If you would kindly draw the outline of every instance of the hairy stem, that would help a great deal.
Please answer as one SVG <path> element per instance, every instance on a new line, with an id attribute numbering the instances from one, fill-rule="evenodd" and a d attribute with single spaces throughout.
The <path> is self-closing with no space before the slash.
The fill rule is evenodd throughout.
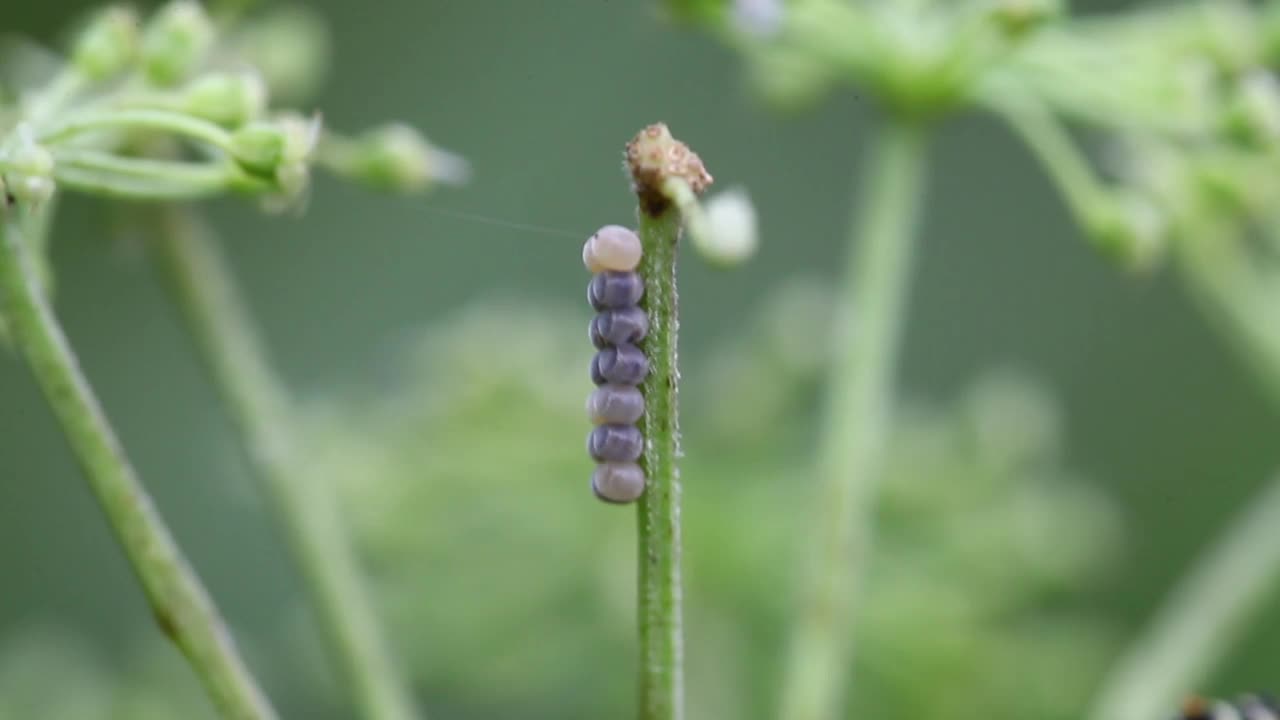
<path id="1" fill-rule="evenodd" d="M 854 249 L 837 309 L 835 354 L 818 450 L 819 501 L 810 573 L 796 620 L 781 699 L 781 717 L 785 720 L 831 720 L 841 716 L 842 692 L 849 676 L 850 640 L 856 585 L 871 537 L 871 521 L 885 439 L 889 428 L 898 351 L 909 287 L 910 271 L 924 180 L 926 136 L 924 127 L 891 120 L 875 143 L 874 154 L 860 188 L 861 198 L 853 231 Z"/>
<path id="2" fill-rule="evenodd" d="M 82 467 L 97 498 L 144 589 L 157 623 L 187 658 L 223 717 L 235 720 L 272 720 L 277 716 L 245 666 L 213 602 L 180 551 L 136 475 L 97 400 L 49 304 L 29 245 L 19 236 L 16 208 L 0 209 L 0 286 L 3 290 L 5 318 L 14 341 L 27 360 Z"/>
<path id="3" fill-rule="evenodd" d="M 641 462 L 649 482 L 638 508 L 638 615 L 640 654 L 639 677 L 639 720 L 680 720 L 684 716 L 680 488 L 677 460 L 679 454 L 677 333 L 678 329 L 677 254 L 681 219 L 675 206 L 667 206 L 654 216 L 641 209 L 639 227 L 644 252 L 639 271 L 645 282 L 644 306 L 652 327 L 642 346 L 650 362 L 650 372 L 642 386 L 647 408 L 639 426 L 647 442 Z"/>
<path id="4" fill-rule="evenodd" d="M 1197 688 L 1220 663 L 1255 613 L 1262 608 L 1280 581 L 1280 475 L 1259 496 L 1248 501 L 1248 506 L 1180 581 L 1154 619 L 1115 666 L 1103 686 L 1089 718 L 1093 720 L 1125 720 L 1166 717 L 1183 697 Z"/>
<path id="5" fill-rule="evenodd" d="M 215 238 L 191 212 L 176 208 L 160 208 L 160 231 L 154 241 L 155 258 L 223 397 L 250 456 L 251 463 L 265 485 L 296 561 L 301 566 L 310 600 L 319 615 L 331 653 L 343 678 L 349 681 L 362 717 L 371 720 L 410 720 L 420 717 L 389 653 L 336 506 L 335 489 L 306 471 L 302 443 L 291 429 L 296 420 L 290 399 L 269 365 L 246 308 L 241 303 L 235 282 Z"/>

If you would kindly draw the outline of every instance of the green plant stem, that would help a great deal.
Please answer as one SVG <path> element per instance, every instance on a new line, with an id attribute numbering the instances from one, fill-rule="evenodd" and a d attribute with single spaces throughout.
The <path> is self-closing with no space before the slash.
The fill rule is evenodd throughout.
<path id="1" fill-rule="evenodd" d="M 641 462 L 649 482 L 638 507 L 639 720 L 680 720 L 684 715 L 681 541 L 681 491 L 677 463 L 679 453 L 678 392 L 678 327 L 677 252 L 681 229 L 679 211 L 671 204 L 655 216 L 641 209 L 638 228 L 644 251 L 639 271 L 645 282 L 643 305 L 652 326 L 642 345 L 651 369 L 641 388 L 647 406 L 639 427 L 647 442 Z"/>
<path id="2" fill-rule="evenodd" d="M 1213 669 L 1219 665 L 1256 612 L 1262 609 L 1280 581 L 1280 475 L 1259 496 L 1248 501 L 1247 506 L 1177 585 L 1152 622 L 1126 652 L 1109 675 L 1089 716 L 1090 720 L 1126 720 L 1167 717 L 1183 697 L 1199 688 Z"/>
<path id="3" fill-rule="evenodd" d="M 126 157 L 91 149 L 61 149 L 56 156 L 55 180 L 61 185 L 92 193 L 126 199 L 176 200 L 205 198 L 232 190 L 248 192 L 266 192 L 272 188 L 265 181 L 247 175 L 233 163 L 216 161 L 192 162 Z"/>
<path id="4" fill-rule="evenodd" d="M 99 502 L 142 585 L 157 623 L 185 655 L 223 717 L 235 720 L 272 720 L 277 717 L 242 661 L 219 614 L 194 571 L 185 560 L 136 475 L 84 375 L 50 306 L 28 243 L 20 237 L 15 208 L 0 211 L 0 283 L 4 297 L 4 312 L 13 340 L 27 360 L 82 467 Z"/>
<path id="5" fill-rule="evenodd" d="M 869 549 L 873 511 L 883 449 L 889 428 L 898 349 L 902 332 L 925 175 L 926 127 L 891 120 L 873 146 L 875 152 L 860 188 L 861 198 L 851 240 L 855 245 L 837 310 L 834 356 L 818 451 L 819 500 L 810 574 L 796 619 L 783 687 L 780 717 L 784 720 L 831 720 L 841 716 L 842 693 L 849 675 L 850 643 L 856 584 Z"/>
<path id="6" fill-rule="evenodd" d="M 297 420 L 292 402 L 268 362 L 228 266 L 212 233 L 191 213 L 178 208 L 161 208 L 160 231 L 154 242 L 156 262 L 180 308 L 238 428 L 254 468 L 265 485 L 294 556 L 301 567 L 311 602 L 317 611 L 334 661 L 351 685 L 355 701 L 367 720 L 410 720 L 420 717 L 387 648 L 336 505 L 336 489 L 307 470 L 302 443 L 292 430 Z"/>
<path id="7" fill-rule="evenodd" d="M 1202 310 L 1251 369 L 1274 403 L 1280 408 L 1280 325 L 1275 320 L 1275 301 L 1280 295 L 1280 287 L 1267 287 L 1280 284 L 1280 276 L 1269 281 L 1259 274 L 1269 266 L 1256 263 L 1248 254 L 1241 241 L 1230 233 L 1216 233 L 1211 227 L 1197 231 L 1195 238 L 1186 238 L 1175 244 L 1175 254 L 1184 284 Z"/>
<path id="8" fill-rule="evenodd" d="M 104 130 L 153 130 L 175 134 L 206 143 L 223 150 L 229 150 L 231 143 L 230 133 L 216 124 L 177 112 L 148 109 L 122 109 L 90 112 L 75 116 L 37 132 L 37 140 L 44 144 L 55 144 L 86 133 Z"/>
<path id="9" fill-rule="evenodd" d="M 1071 211 L 1086 231 L 1092 231 L 1101 219 L 1099 215 L 1104 205 L 1104 190 L 1083 153 L 1079 149 L 1067 130 L 1048 109 L 1037 100 L 1012 94 L 996 98 L 987 98 L 994 111 L 1000 113 L 1037 157 L 1063 194 Z"/>

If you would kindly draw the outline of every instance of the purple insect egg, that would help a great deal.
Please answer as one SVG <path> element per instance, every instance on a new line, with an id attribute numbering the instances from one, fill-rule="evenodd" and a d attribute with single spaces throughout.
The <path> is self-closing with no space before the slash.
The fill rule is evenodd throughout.
<path id="1" fill-rule="evenodd" d="M 644 284 L 638 273 L 630 272 L 605 271 L 594 275 L 588 287 L 588 299 L 593 308 L 600 310 L 615 308 L 624 308 L 636 305 L 643 298 Z"/>
<path id="2" fill-rule="evenodd" d="M 607 462 L 598 465 L 592 476 L 592 489 L 597 498 L 610 504 L 625 504 L 633 502 L 643 495 L 646 485 L 646 479 L 643 471 L 636 463 L 625 463 Z"/>

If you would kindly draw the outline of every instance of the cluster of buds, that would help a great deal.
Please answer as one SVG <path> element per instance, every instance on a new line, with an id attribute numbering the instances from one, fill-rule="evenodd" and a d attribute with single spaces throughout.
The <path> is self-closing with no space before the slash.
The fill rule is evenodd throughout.
<path id="1" fill-rule="evenodd" d="M 417 191 L 437 181 L 461 183 L 468 175 L 464 161 L 433 146 L 413 129 L 398 124 L 351 139 L 323 130 L 317 116 L 269 109 L 272 95 L 297 95 L 279 82 L 310 83 L 296 68 L 323 66 L 323 43 L 315 42 L 315 23 L 264 20 L 258 33 L 252 17 L 241 26 L 216 24 L 196 0 L 173 0 L 145 18 L 124 7 L 111 7 L 96 14 L 78 34 L 59 73 L 44 87 L 15 89 L 20 102 L 9 122 L 0 122 L 0 185 L 9 199 L 37 203 L 49 198 L 59 186 L 107 196 L 152 200 L 200 198 L 234 191 L 292 202 L 304 195 L 312 168 L 319 165 L 345 177 L 387 189 Z M 273 58 L 260 69 L 256 59 Z"/>

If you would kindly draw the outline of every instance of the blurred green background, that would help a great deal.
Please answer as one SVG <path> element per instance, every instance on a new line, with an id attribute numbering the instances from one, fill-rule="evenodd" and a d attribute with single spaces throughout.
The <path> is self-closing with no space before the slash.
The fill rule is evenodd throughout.
<path id="1" fill-rule="evenodd" d="M 386 197 L 321 179 L 304 213 L 265 217 L 247 203 L 219 202 L 212 211 L 282 375 L 315 408 L 325 470 L 341 469 L 398 644 L 432 717 L 595 717 L 627 715 L 631 678 L 629 513 L 600 507 L 589 497 L 579 404 L 588 391 L 581 240 L 600 224 L 628 221 L 634 206 L 620 168 L 622 144 L 643 125 L 661 119 L 700 153 L 722 186 L 745 184 L 761 213 L 763 250 L 740 272 L 714 271 L 690 253 L 681 269 L 691 557 L 691 691 L 703 717 L 767 717 L 797 543 L 810 497 L 806 464 L 813 386 L 777 414 L 769 458 L 746 469 L 759 430 L 718 426 L 738 392 L 700 392 L 768 312 L 778 287 L 837 282 L 855 180 L 875 111 L 853 91 L 794 117 L 771 113 L 751 96 L 735 56 L 703 35 L 667 24 L 650 2 L 313 2 L 332 30 L 332 69 L 313 104 L 335 128 L 403 119 L 473 162 L 474 182 L 422 198 Z M 1244 371 L 1166 274 L 1135 278 L 1118 272 L 1084 243 L 1041 172 L 1001 126 L 980 116 L 949 123 L 935 146 L 925 228 L 901 373 L 903 391 L 943 416 L 994 368 L 1017 368 L 1038 409 L 1058 417 L 1053 464 L 1087 479 L 1116 505 L 1117 554 L 1095 578 L 1038 598 L 1029 612 L 1066 608 L 1116 632 L 1107 649 L 1137 629 L 1188 562 L 1275 469 L 1277 420 Z M 60 314 L 135 463 L 287 717 L 350 717 L 300 612 L 299 585 L 215 396 L 140 251 L 116 233 L 100 203 L 74 198 L 62 205 L 54 235 Z M 50 676 L 79 662 L 106 674 L 89 684 L 146 674 L 176 693 L 194 693 L 175 652 L 158 649 L 143 600 L 26 368 L 6 353 L 0 359 L 0 644 L 0 694 L 76 684 Z M 1274 686 L 1280 612 L 1259 621 L 1210 692 Z M 416 386 L 469 386 L 523 372 L 534 385 L 475 403 L 456 423 L 415 417 Z M 90 2 L 6 3 L 3 28 L 52 43 Z M 750 646 L 720 688 L 700 669 L 743 642 Z M 423 337 L 456 351 L 454 359 L 413 361 Z M 607 574 L 613 598 L 570 577 L 584 567 Z M 616 567 L 578 556 L 611 542 Z M 49 673 L 35 671 L 23 647 L 45 647 Z M 547 233 L 476 220 L 463 213 L 556 229 Z M 525 443 L 511 439 L 549 420 L 557 423 Z M 1057 524 L 1064 548 L 1088 534 Z M 65 707 L 17 717 L 79 718 Z M 1112 4 L 1076 2 L 1077 11 L 1106 11 Z M 740 613 L 718 612 L 725 598 L 738 598 Z M 456 434 L 416 438 L 415 427 Z M 822 338 L 801 333 L 816 355 Z M 910 443 L 895 457 L 921 456 Z"/>

